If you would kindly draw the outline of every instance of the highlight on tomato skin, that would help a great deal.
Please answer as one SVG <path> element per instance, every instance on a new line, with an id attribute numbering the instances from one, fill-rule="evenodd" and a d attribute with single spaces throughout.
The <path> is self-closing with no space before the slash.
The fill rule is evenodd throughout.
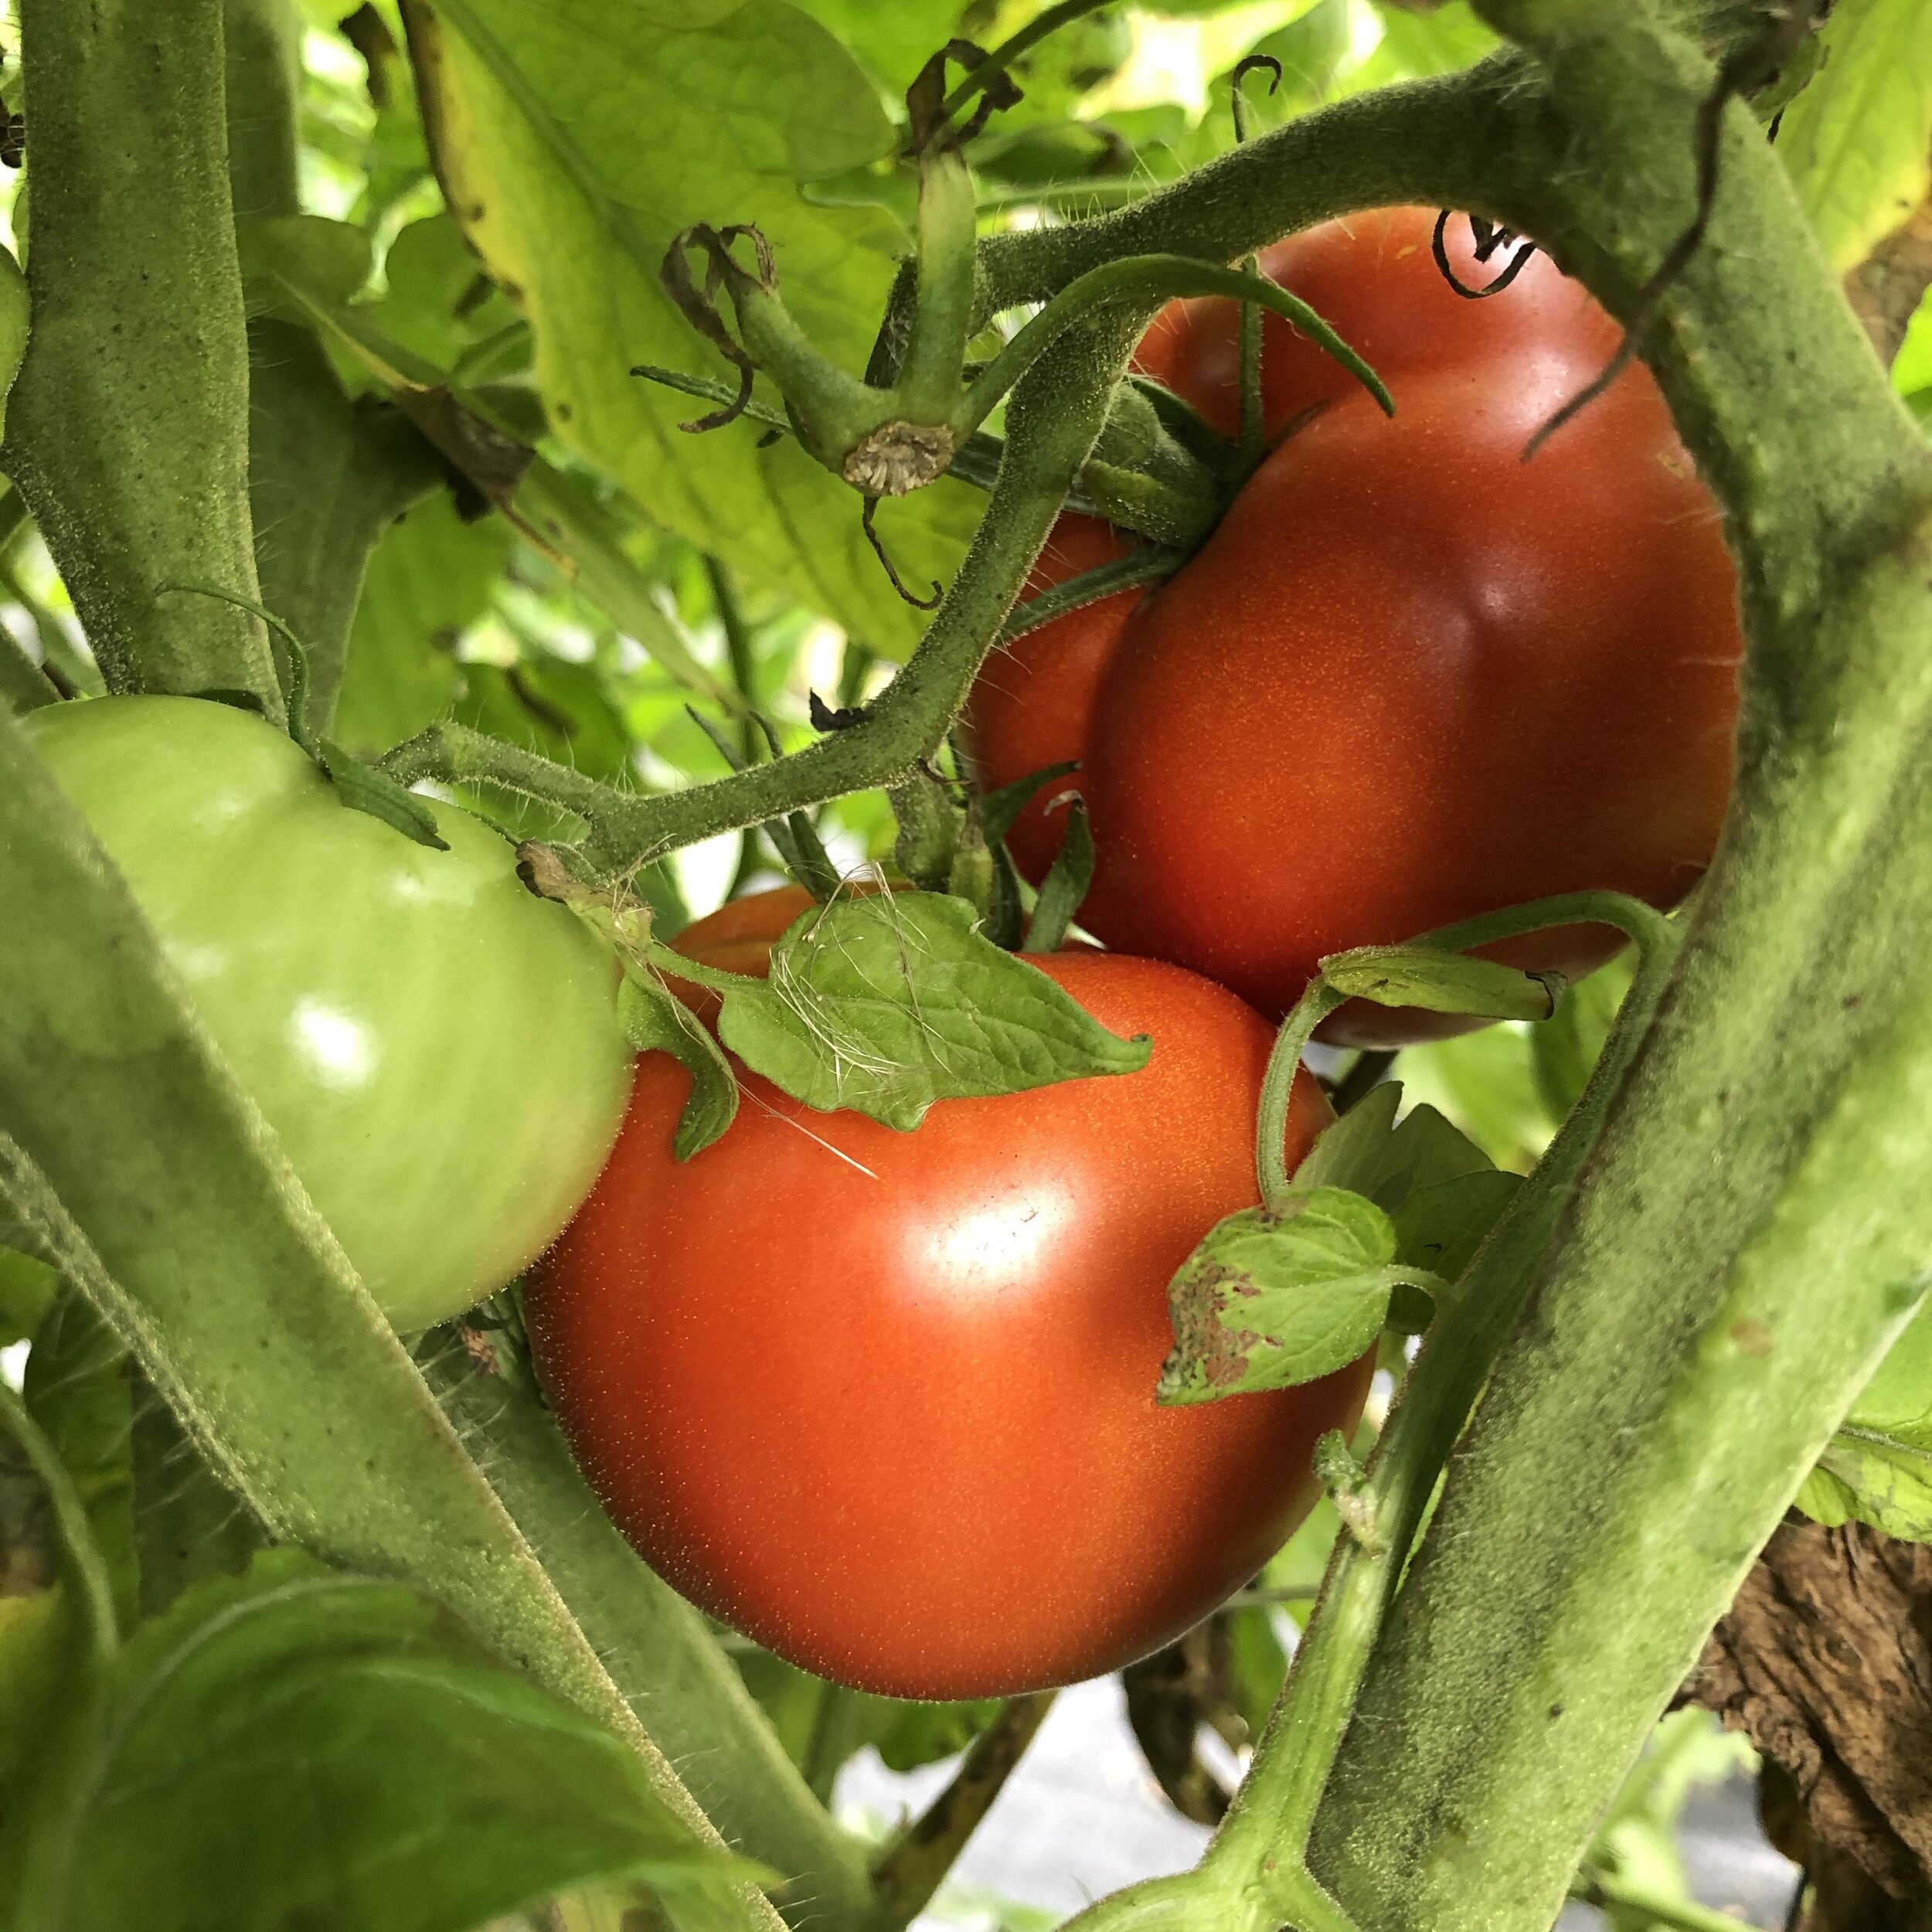
<path id="1" fill-rule="evenodd" d="M 1056 666 L 1050 626 L 987 667 L 972 701 L 976 754 L 990 772 L 1078 760 L 1098 862 L 1080 923 L 1111 947 L 1171 960 L 1221 980 L 1271 1016 L 1291 1006 L 1327 951 L 1403 940 L 1434 926 L 1557 892 L 1613 887 L 1667 906 L 1682 899 L 1709 859 L 1728 801 L 1740 642 L 1733 571 L 1715 509 L 1641 363 L 1525 462 L 1529 438 L 1608 358 L 1619 332 L 1595 301 L 1539 253 L 1497 295 L 1472 301 L 1449 287 L 1432 257 L 1437 211 L 1394 207 L 1323 224 L 1263 252 L 1263 267 L 1306 298 L 1379 368 L 1398 404 L 1389 420 L 1335 364 L 1272 315 L 1264 328 L 1264 414 L 1278 443 L 1198 554 L 1101 634 L 1096 625 Z M 1168 306 L 1141 347 L 1142 362 L 1225 430 L 1239 417 L 1234 304 L 1213 299 Z M 1324 1039 L 1375 1047 L 1442 1036 L 1478 1022 L 1355 1002 L 1324 1023 Z M 1619 945 L 1607 930 L 1573 927 L 1495 949 L 1512 964 L 1581 977 Z M 1479 262 L 1467 219 L 1452 216 L 1442 231 L 1451 264 L 1466 286 L 1492 280 L 1512 251 Z M 1037 881 L 1054 847 L 1032 837 L 1013 848 L 1022 872 Z"/>
<path id="2" fill-rule="evenodd" d="M 849 1114 L 812 1114 L 748 1072 L 737 1121 L 718 1143 L 680 1167 L 669 1151 L 689 1077 L 668 1054 L 643 1057 L 619 1145 L 596 1190 L 529 1285 L 528 1307 L 539 1371 L 575 1454 L 615 1522 L 651 1565 L 699 1605 L 804 1668 L 865 1690 L 933 1699 L 1003 1694 L 1097 1675 L 1157 1648 L 1199 1620 L 1258 1570 L 1313 1505 L 1315 1440 L 1359 1420 L 1371 1359 L 1311 1385 L 1192 1408 L 1158 1408 L 1152 1392 L 1170 1342 L 1166 1283 L 1208 1226 L 1255 1198 L 1251 1124 L 1271 1031 L 1226 991 L 1168 964 L 1076 953 L 1039 962 L 1108 1027 L 1154 1036 L 1148 1068 L 991 1099 L 940 1101 L 910 1135 Z M 1317 1085 L 1301 1075 L 1293 1097 L 1290 1158 L 1298 1158 L 1329 1114 Z"/>

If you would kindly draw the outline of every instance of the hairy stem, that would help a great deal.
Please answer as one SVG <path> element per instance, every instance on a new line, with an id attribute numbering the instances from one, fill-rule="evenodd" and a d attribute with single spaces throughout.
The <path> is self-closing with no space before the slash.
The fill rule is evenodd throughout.
<path id="1" fill-rule="evenodd" d="M 153 595 L 166 580 L 213 581 L 251 599 L 258 594 L 247 486 L 248 370 L 243 301 L 226 167 L 222 0 L 23 0 L 21 12 L 27 105 L 35 145 L 29 280 L 33 331 L 8 411 L 6 464 L 33 511 L 111 689 L 192 692 L 216 686 L 250 690 L 277 719 L 283 707 L 267 632 L 247 611 Z"/>
<path id="2" fill-rule="evenodd" d="M 923 1814 L 908 1824 L 883 1850 L 873 1865 L 873 1878 L 889 1925 L 903 1926 L 924 1908 L 996 1798 L 1052 1706 L 1057 1692 L 1047 1691 L 1011 1698 L 974 1743 L 957 1774 Z"/>

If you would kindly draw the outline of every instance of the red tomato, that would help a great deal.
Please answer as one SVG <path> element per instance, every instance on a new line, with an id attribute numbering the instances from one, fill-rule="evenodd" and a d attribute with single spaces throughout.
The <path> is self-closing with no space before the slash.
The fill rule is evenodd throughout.
<path id="1" fill-rule="evenodd" d="M 1261 272 L 1304 299 L 1379 372 L 1402 409 L 1410 378 L 1454 375 L 1471 393 L 1497 376 L 1497 366 L 1532 354 L 1560 353 L 1578 362 L 1577 387 L 1616 350 L 1620 329 L 1586 290 L 1539 252 L 1530 257 L 1505 291 L 1473 301 L 1449 287 L 1433 258 L 1432 239 L 1438 210 L 1401 206 L 1364 212 L 1317 226 L 1260 251 Z M 1203 298 L 1170 304 L 1151 330 L 1136 360 L 1230 437 L 1239 430 L 1238 305 L 1226 298 Z M 1264 427 L 1278 433 L 1314 404 L 1359 394 L 1357 379 L 1282 318 L 1270 313 L 1263 317 L 1262 393 Z M 1468 219 L 1454 213 L 1444 230 L 1445 253 L 1464 287 L 1485 287 L 1507 267 L 1515 244 L 1478 263 Z"/>
<path id="2" fill-rule="evenodd" d="M 1083 750 L 1077 724 L 1089 716 L 1101 672 L 1111 658 L 1128 617 L 1148 594 L 1141 587 L 1114 594 L 1049 623 L 989 654 L 975 683 L 964 721 L 979 779 L 987 790 L 995 790 L 1048 766 L 1080 758 Z M 1131 553 L 1131 539 L 1094 519 L 1068 513 L 1060 517 L 1026 584 L 1029 596 Z M 1078 774 L 1046 782 L 1022 811 L 1007 836 L 1018 869 L 1036 883 L 1046 876 L 1064 835 L 1064 795 L 1082 788 Z"/>
<path id="3" fill-rule="evenodd" d="M 690 1078 L 667 1054 L 641 1057 L 629 1114 L 611 1165 L 530 1289 L 531 1330 L 543 1380 L 573 1449 L 614 1519 L 648 1562 L 692 1600 L 805 1668 L 873 1692 L 928 1699 L 1004 1694 L 1103 1673 L 1171 1640 L 1257 1571 L 1312 1504 L 1311 1451 L 1321 1432 L 1354 1427 L 1370 1376 L 1369 1359 L 1309 1386 L 1179 1410 L 1156 1407 L 1152 1386 L 1170 1342 L 1165 1287 L 1173 1270 L 1217 1218 L 1255 1199 L 1250 1126 L 1270 1034 L 1259 1017 L 1221 988 L 1158 962 L 1088 954 L 1041 962 L 1108 1026 L 1154 1036 L 1148 1068 L 998 1097 L 939 1102 L 916 1134 L 900 1134 L 853 1114 L 815 1114 L 748 1072 L 739 1118 L 719 1142 L 681 1166 L 669 1147 Z M 1318 1088 L 1301 1076 L 1290 1127 L 1295 1158 L 1327 1117 Z"/>
<path id="4" fill-rule="evenodd" d="M 1610 319 L 1539 257 L 1500 295 L 1471 303 L 1441 284 L 1423 210 L 1394 209 L 1313 230 L 1274 252 L 1276 265 L 1380 366 L 1398 400 L 1393 422 L 1332 362 L 1284 329 L 1264 363 L 1270 421 L 1299 425 L 1251 479 L 1209 542 L 1061 691 L 1043 664 L 1030 686 L 1047 695 L 1024 720 L 1028 760 L 1082 759 L 1099 865 L 1080 923 L 1114 947 L 1170 959 L 1221 979 L 1270 1014 L 1292 1004 L 1325 951 L 1406 938 L 1434 925 L 1563 890 L 1614 886 L 1662 905 L 1681 897 L 1709 859 L 1729 792 L 1740 639 L 1732 570 L 1717 519 L 1648 373 L 1638 366 L 1525 464 L 1523 444 L 1615 345 Z M 1232 312 L 1199 304 L 1172 323 L 1159 355 L 1199 406 L 1233 406 Z M 1465 1022 L 1353 1004 L 1328 1022 L 1325 1038 L 1388 1046 L 1459 1030 Z M 1517 964 L 1583 973 L 1619 943 L 1604 929 L 1572 929 L 1496 949 Z M 1473 280 L 1467 223 L 1451 221 L 1451 259 Z M 1004 768 L 1004 743 L 982 723 L 981 757 Z"/>

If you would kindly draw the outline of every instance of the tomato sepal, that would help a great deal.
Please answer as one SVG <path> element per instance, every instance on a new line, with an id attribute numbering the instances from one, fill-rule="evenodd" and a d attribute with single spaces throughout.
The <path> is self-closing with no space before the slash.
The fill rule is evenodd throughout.
<path id="1" fill-rule="evenodd" d="M 628 972 L 619 995 L 619 1018 L 628 1043 L 639 1052 L 661 1049 L 672 1053 L 692 1076 L 692 1089 L 678 1121 L 672 1142 L 673 1157 L 682 1163 L 711 1145 L 730 1128 L 736 1114 L 739 1087 L 725 1054 L 704 1023 L 648 969 Z"/>

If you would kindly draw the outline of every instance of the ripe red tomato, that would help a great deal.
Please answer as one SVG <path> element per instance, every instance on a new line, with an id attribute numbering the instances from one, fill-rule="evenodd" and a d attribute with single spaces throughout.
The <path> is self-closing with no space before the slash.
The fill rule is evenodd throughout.
<path id="1" fill-rule="evenodd" d="M 529 1316 L 540 1372 L 575 1452 L 614 1518 L 648 1562 L 692 1599 L 804 1668 L 870 1691 L 928 1699 L 1009 1693 L 1106 1672 L 1172 1638 L 1254 1573 L 1311 1506 L 1315 1440 L 1359 1418 L 1369 1360 L 1305 1388 L 1163 1410 L 1151 1394 L 1170 1338 L 1165 1291 L 1173 1270 L 1217 1218 L 1255 1199 L 1250 1128 L 1270 1029 L 1230 993 L 1173 967 L 1118 956 L 1080 954 L 1041 964 L 1109 1027 L 1154 1036 L 1148 1068 L 995 1098 L 940 1101 L 910 1135 L 848 1113 L 816 1115 L 749 1072 L 738 1120 L 718 1143 L 681 1166 L 669 1150 L 690 1077 L 666 1054 L 641 1058 L 627 1123 L 604 1177 L 530 1287 Z M 1296 1158 L 1326 1118 L 1325 1102 L 1302 1076 L 1289 1131 Z"/>
<path id="2" fill-rule="evenodd" d="M 1560 891 L 1614 886 L 1662 905 L 1681 897 L 1709 859 L 1728 795 L 1740 639 L 1731 569 L 1716 518 L 1648 372 L 1638 366 L 1525 464 L 1523 444 L 1614 346 L 1614 325 L 1541 257 L 1498 297 L 1469 303 L 1443 285 L 1427 249 L 1431 215 L 1401 209 L 1311 231 L 1275 253 L 1275 264 L 1379 364 L 1398 400 L 1393 421 L 1315 350 L 1284 332 L 1264 362 L 1270 420 L 1298 425 L 1256 474 L 1202 552 L 1134 611 L 1067 690 L 1054 684 L 1046 631 L 1013 688 L 1045 696 L 1020 724 L 975 709 L 981 760 L 1003 770 L 1022 735 L 1029 763 L 1081 758 L 1099 864 L 1080 923 L 1111 946 L 1169 959 L 1223 980 L 1267 1013 L 1285 1010 L 1326 951 L 1406 938 L 1434 925 Z M 1158 354 L 1175 383 L 1232 380 L 1231 315 L 1199 305 L 1174 321 Z M 1386 1046 L 1460 1029 L 1464 1022 L 1352 1003 L 1323 1029 L 1330 1039 Z M 1515 963 L 1582 974 L 1619 943 L 1604 929 L 1570 929 L 1496 949 Z M 1478 276 L 1458 219 L 1464 278 Z"/>
<path id="3" fill-rule="evenodd" d="M 1053 764 L 1080 758 L 1083 750 L 1067 723 L 1090 717 L 1097 685 L 1130 616 L 1148 594 L 1141 587 L 1095 600 L 990 652 L 976 679 L 964 720 L 979 782 L 990 791 Z M 1036 595 L 1068 579 L 1131 553 L 1132 539 L 1097 519 L 1070 513 L 1060 515 L 1026 583 L 1025 595 Z M 1035 883 L 1046 876 L 1064 837 L 1064 796 L 1083 789 L 1077 774 L 1044 784 L 1025 807 L 1008 833 L 1008 845 L 1020 871 Z"/>
<path id="4" fill-rule="evenodd" d="M 1539 252 L 1529 257 L 1505 291 L 1477 301 L 1459 295 L 1445 282 L 1434 259 L 1432 239 L 1438 210 L 1402 206 L 1370 210 L 1316 226 L 1260 251 L 1261 273 L 1301 297 L 1374 367 L 1391 388 L 1400 411 L 1411 378 L 1453 376 L 1472 393 L 1496 377 L 1498 366 L 1538 352 L 1557 352 L 1586 364 L 1579 383 L 1608 359 L 1619 342 L 1618 326 L 1587 291 Z M 1151 328 L 1136 360 L 1226 435 L 1237 433 L 1240 411 L 1237 304 L 1224 298 L 1201 298 L 1169 304 Z M 1360 386 L 1331 355 L 1271 312 L 1262 318 L 1262 394 L 1264 428 L 1279 433 L 1312 405 L 1358 395 Z M 1444 253 L 1464 287 L 1485 287 L 1509 264 L 1514 245 L 1478 263 L 1469 222 L 1458 213 L 1444 228 Z"/>

